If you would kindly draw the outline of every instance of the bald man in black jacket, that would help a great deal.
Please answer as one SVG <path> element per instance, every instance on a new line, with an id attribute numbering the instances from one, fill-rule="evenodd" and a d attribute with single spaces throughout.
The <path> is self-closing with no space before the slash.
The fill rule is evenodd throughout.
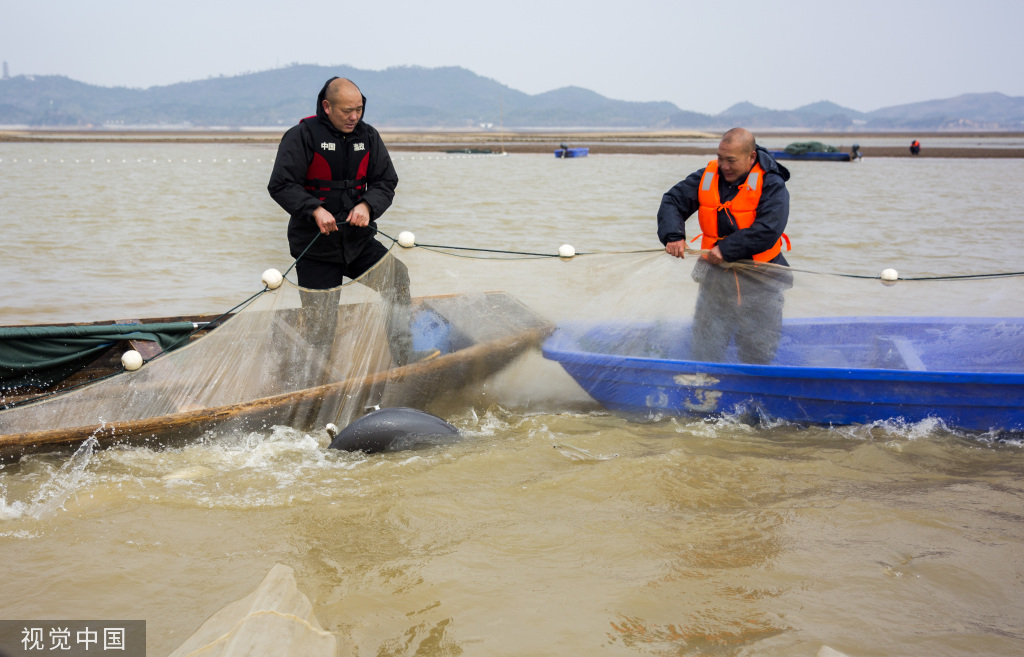
<path id="1" fill-rule="evenodd" d="M 363 120 L 366 99 L 356 85 L 348 79 L 335 77 L 327 81 L 317 97 L 316 115 L 305 118 L 283 135 L 268 186 L 271 197 L 289 214 L 288 239 L 300 287 L 318 290 L 331 289 L 342 285 L 344 278 L 355 279 L 379 292 L 389 307 L 386 317 L 388 337 L 393 359 L 400 366 L 427 356 L 413 352 L 409 326 L 410 282 L 407 268 L 399 259 L 388 256 L 388 249 L 376 239 L 376 220 L 390 207 L 399 180 L 386 147 L 377 130 Z M 324 307 L 315 310 L 326 314 L 318 320 L 324 327 L 320 340 L 333 332 L 338 296 L 306 295 L 303 300 L 304 308 L 322 297 Z"/>

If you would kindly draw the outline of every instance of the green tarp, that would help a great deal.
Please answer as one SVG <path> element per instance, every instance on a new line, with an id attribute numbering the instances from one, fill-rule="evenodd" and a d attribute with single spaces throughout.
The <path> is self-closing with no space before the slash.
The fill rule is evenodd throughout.
<path id="1" fill-rule="evenodd" d="M 29 385 L 48 386 L 59 381 L 85 366 L 117 340 L 148 340 L 157 342 L 165 352 L 185 343 L 187 336 L 195 330 L 193 322 L 168 322 L 164 323 L 26 327 L 0 327 L 0 385 L 7 387 Z"/>
<path id="2" fill-rule="evenodd" d="M 817 141 L 809 141 L 807 142 L 793 142 L 785 147 L 785 152 L 791 155 L 801 155 L 809 153 L 835 153 L 840 151 L 837 148 Z"/>

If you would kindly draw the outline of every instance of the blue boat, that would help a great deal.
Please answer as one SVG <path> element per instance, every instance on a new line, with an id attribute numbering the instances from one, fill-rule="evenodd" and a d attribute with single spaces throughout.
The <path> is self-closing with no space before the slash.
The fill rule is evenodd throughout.
<path id="1" fill-rule="evenodd" d="M 756 413 L 762 417 L 802 423 L 840 425 L 900 419 L 909 423 L 937 417 L 950 427 L 981 431 L 1024 431 L 1024 318 L 835 317 L 785 320 L 777 355 L 768 366 L 739 363 L 733 347 L 723 363 L 689 360 L 691 324 L 685 321 L 576 323 L 560 326 L 543 344 L 544 357 L 557 361 L 593 398 L 611 410 L 644 415 L 708 415 Z"/>
<path id="2" fill-rule="evenodd" d="M 782 150 L 768 152 L 777 160 L 800 160 L 823 161 L 834 161 L 847 162 L 851 161 L 851 156 L 849 153 L 837 152 L 813 152 L 794 154 Z"/>
<path id="3" fill-rule="evenodd" d="M 574 148 L 562 148 L 554 150 L 555 157 L 560 158 L 571 158 L 586 157 L 589 153 L 589 147 L 576 147 Z"/>

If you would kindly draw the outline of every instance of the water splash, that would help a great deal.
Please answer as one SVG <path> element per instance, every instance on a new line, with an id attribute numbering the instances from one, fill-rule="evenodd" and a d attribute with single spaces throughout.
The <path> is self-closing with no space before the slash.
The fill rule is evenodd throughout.
<path id="1" fill-rule="evenodd" d="M 0 520 L 10 520 L 19 518 L 24 514 L 27 507 L 22 501 L 16 501 L 9 503 L 7 501 L 7 490 L 5 485 L 0 484 Z"/>
<path id="2" fill-rule="evenodd" d="M 514 414 L 496 404 L 487 408 L 481 417 L 471 406 L 464 415 L 449 418 L 452 423 L 459 428 L 462 433 L 479 437 L 490 437 L 505 433 L 513 426 L 524 421 L 522 417 Z"/>
<path id="3" fill-rule="evenodd" d="M 51 478 L 40 487 L 33 499 L 27 511 L 27 515 L 37 520 L 53 515 L 58 509 L 62 509 L 66 502 L 77 488 L 93 456 L 95 449 L 99 444 L 95 436 L 90 436 Z"/>
<path id="4" fill-rule="evenodd" d="M 954 437 L 966 440 L 976 440 L 987 434 L 983 434 L 951 428 L 942 420 L 938 418 L 928 418 L 915 422 L 909 422 L 901 418 L 894 418 L 863 424 L 847 425 L 831 427 L 832 431 L 844 438 L 863 441 L 907 441 L 930 440 L 940 437 Z"/>
<path id="5" fill-rule="evenodd" d="M 618 458 L 619 454 L 603 455 L 594 454 L 588 450 L 567 444 L 554 444 L 552 447 L 557 450 L 568 459 L 576 461 L 604 461 Z"/>

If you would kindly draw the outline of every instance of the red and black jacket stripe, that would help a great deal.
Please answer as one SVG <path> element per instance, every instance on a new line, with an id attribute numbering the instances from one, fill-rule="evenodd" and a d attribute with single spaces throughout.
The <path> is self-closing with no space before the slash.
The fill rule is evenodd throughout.
<path id="1" fill-rule="evenodd" d="M 370 140 L 344 135 L 338 137 L 324 126 L 316 116 L 304 118 L 302 122 L 311 133 L 314 154 L 302 186 L 320 199 L 324 208 L 336 216 L 348 213 L 361 199 L 366 190 L 367 182 L 366 178 L 370 160 Z"/>

